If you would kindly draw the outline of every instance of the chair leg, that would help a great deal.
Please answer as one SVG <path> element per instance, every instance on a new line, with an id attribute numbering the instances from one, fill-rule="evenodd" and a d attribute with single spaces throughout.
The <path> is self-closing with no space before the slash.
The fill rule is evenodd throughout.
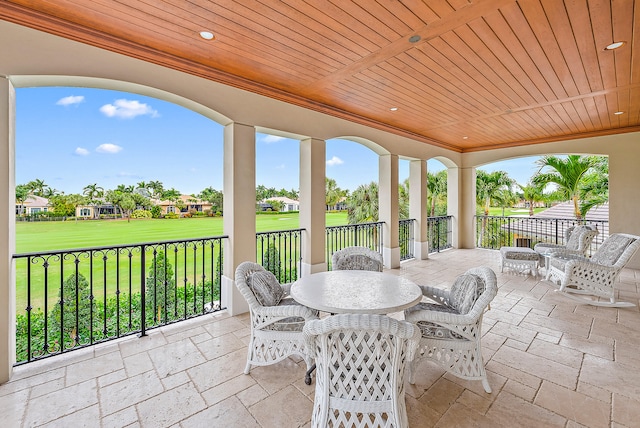
<path id="1" fill-rule="evenodd" d="M 482 379 L 482 384 L 485 391 L 485 392 L 490 393 L 492 393 L 492 391 L 489 384 L 488 380 L 486 377 Z"/>

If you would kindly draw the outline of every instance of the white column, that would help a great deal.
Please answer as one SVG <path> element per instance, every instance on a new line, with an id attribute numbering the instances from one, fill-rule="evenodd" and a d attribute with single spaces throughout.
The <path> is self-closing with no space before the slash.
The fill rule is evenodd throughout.
<path id="1" fill-rule="evenodd" d="M 307 139 L 300 142 L 300 205 L 299 226 L 304 229 L 302 245 L 302 261 L 299 274 L 302 276 L 317 272 L 326 271 L 327 267 L 325 256 L 326 199 L 325 181 L 326 165 L 325 161 L 326 155 L 326 144 L 324 140 L 312 139 Z"/>
<path id="2" fill-rule="evenodd" d="M 476 234 L 475 214 L 476 206 L 476 168 L 460 168 L 458 191 L 459 196 L 458 217 L 457 225 L 453 227 L 458 229 L 458 248 L 475 248 L 476 244 L 475 238 Z"/>
<path id="3" fill-rule="evenodd" d="M 398 268 L 400 264 L 399 231 L 398 178 L 398 169 L 399 159 L 397 155 L 380 155 L 379 162 L 379 221 L 386 223 L 382 226 L 383 236 L 383 250 L 384 264 L 386 268 Z"/>
<path id="4" fill-rule="evenodd" d="M 416 220 L 414 231 L 414 257 L 419 260 L 423 260 L 428 258 L 429 251 L 428 230 L 427 184 L 427 163 L 423 160 L 412 160 L 409 165 L 410 169 L 409 182 L 409 207 L 410 217 Z"/>
<path id="5" fill-rule="evenodd" d="M 8 381 L 12 373 L 12 368 L 15 361 L 15 280 L 12 256 L 15 252 L 15 91 L 10 81 L 4 78 L 0 78 L 0 200 L 5 209 L 0 210 L 0 250 L 0 384 Z"/>
<path id="6" fill-rule="evenodd" d="M 637 150 L 637 141 L 626 141 L 613 147 L 609 156 L 609 233 L 626 233 L 640 235 L 640 200 L 638 196 L 638 183 L 640 183 L 640 168 L 638 168 L 638 156 L 632 154 Z M 640 253 L 638 253 L 628 262 L 627 267 L 640 269 Z"/>
<path id="7" fill-rule="evenodd" d="M 224 261 L 222 284 L 223 305 L 227 307 L 230 314 L 234 315 L 249 311 L 248 304 L 234 285 L 235 271 L 236 267 L 243 261 L 256 261 L 256 214 L 255 167 L 256 163 L 255 130 L 253 126 L 233 123 L 226 126 L 224 130 L 224 182 L 223 186 L 224 200 L 224 234 L 229 237 L 225 242 L 223 255 Z"/>

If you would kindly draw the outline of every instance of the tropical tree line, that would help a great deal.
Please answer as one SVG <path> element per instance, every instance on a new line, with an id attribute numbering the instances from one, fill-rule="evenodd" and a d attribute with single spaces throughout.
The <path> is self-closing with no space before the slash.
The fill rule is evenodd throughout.
<path id="1" fill-rule="evenodd" d="M 608 202 L 608 158 L 604 156 L 591 156 L 570 155 L 566 156 L 544 156 L 536 162 L 537 170 L 526 185 L 519 184 L 504 171 L 488 172 L 480 168 L 476 170 L 476 201 L 479 214 L 489 215 L 490 207 L 501 207 L 503 211 L 523 201 L 529 209 L 529 215 L 533 215 L 535 206 L 541 203 L 548 207 L 557 202 L 572 201 L 574 209 L 574 215 L 577 220 L 584 218 L 590 209 Z M 360 186 L 347 197 L 346 202 L 348 213 L 348 220 L 350 224 L 378 221 L 378 183 L 373 182 Z M 429 216 L 447 215 L 447 170 L 436 173 L 427 173 L 427 205 Z M 400 218 L 408 218 L 408 203 L 409 185 L 408 180 L 399 185 L 399 204 Z"/>
<path id="2" fill-rule="evenodd" d="M 517 184 L 505 171 L 495 171 L 490 173 L 478 168 L 476 179 L 476 188 L 477 206 L 485 216 L 489 214 L 490 207 L 511 207 L 519 201 L 525 201 L 529 209 L 529 215 L 533 215 L 535 205 L 541 203 L 548 206 L 556 202 L 571 201 L 575 218 L 579 220 L 584 218 L 590 209 L 608 202 L 608 158 L 604 156 L 591 156 L 569 155 L 565 156 L 544 156 L 536 162 L 538 169 L 526 185 Z"/>

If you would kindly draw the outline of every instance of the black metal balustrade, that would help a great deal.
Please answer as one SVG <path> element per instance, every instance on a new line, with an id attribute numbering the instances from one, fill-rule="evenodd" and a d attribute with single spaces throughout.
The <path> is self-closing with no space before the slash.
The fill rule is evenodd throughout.
<path id="1" fill-rule="evenodd" d="M 99 247 L 14 255 L 16 282 L 17 319 L 16 326 L 16 360 L 18 364 L 28 362 L 133 334 L 145 335 L 147 330 L 221 309 L 222 241 L 226 236 L 184 240 L 177 240 L 106 247 Z"/>
<path id="2" fill-rule="evenodd" d="M 382 226 L 385 222 L 373 222 L 371 223 L 364 223 L 326 227 L 326 259 L 329 271 L 331 268 L 331 257 L 335 251 L 351 246 L 362 246 L 367 247 L 382 254 L 383 245 Z"/>
<path id="3" fill-rule="evenodd" d="M 302 257 L 302 233 L 305 229 L 288 230 L 267 232 L 260 232 L 256 234 L 257 262 L 276 276 L 281 283 L 287 283 L 292 282 L 298 279 L 298 270 Z"/>
<path id="4" fill-rule="evenodd" d="M 415 219 L 404 219 L 399 221 L 399 235 L 400 257 L 401 261 L 410 259 L 414 257 L 414 229 L 416 221 Z"/>
<path id="5" fill-rule="evenodd" d="M 445 249 L 452 248 L 452 216 L 437 216 L 435 217 L 428 217 L 428 227 L 429 251 L 430 253 L 439 252 Z"/>
<path id="6" fill-rule="evenodd" d="M 497 249 L 503 246 L 516 246 L 533 248 L 537 243 L 544 242 L 565 245 L 565 234 L 568 227 L 579 225 L 591 225 L 596 227 L 599 233 L 594 239 L 586 255 L 591 255 L 599 246 L 609 234 L 609 222 L 600 220 L 579 220 L 567 218 L 506 217 L 497 216 L 476 216 L 476 246 L 480 248 Z"/>

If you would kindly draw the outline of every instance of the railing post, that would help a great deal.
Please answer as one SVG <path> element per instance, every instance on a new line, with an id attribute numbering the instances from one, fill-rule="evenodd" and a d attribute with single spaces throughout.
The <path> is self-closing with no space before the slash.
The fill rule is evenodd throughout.
<path id="1" fill-rule="evenodd" d="M 145 245 L 141 245 L 141 269 L 140 278 L 141 300 L 141 311 L 140 309 L 141 317 L 141 328 L 139 337 L 143 337 L 146 336 L 146 313 L 145 278 L 145 274 L 146 256 L 145 258 L 146 249 Z"/>

